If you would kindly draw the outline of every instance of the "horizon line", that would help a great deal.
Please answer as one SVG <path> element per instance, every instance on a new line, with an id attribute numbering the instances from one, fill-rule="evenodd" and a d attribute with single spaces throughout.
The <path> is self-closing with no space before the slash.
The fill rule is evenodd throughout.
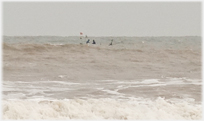
<path id="1" fill-rule="evenodd" d="M 202 37 L 202 35 L 178 35 L 176 36 L 170 35 L 166 36 L 168 35 L 164 36 L 166 35 L 154 36 L 105 36 L 101 35 L 103 36 L 87 36 L 88 37 Z M 44 36 L 51 37 L 87 37 L 85 36 L 87 35 L 82 36 L 78 35 L 65 36 L 59 35 L 3 35 L 1 36 L 16 37 L 44 37 L 42 36 L 46 37 Z"/>

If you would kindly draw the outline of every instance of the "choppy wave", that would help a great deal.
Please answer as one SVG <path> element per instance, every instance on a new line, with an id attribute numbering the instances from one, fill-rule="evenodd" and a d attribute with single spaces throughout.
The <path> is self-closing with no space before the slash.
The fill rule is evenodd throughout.
<path id="1" fill-rule="evenodd" d="M 202 118 L 202 110 L 201 105 L 197 105 L 188 103 L 183 101 L 184 102 L 176 102 L 178 103 L 168 101 L 162 98 L 159 98 L 154 101 L 148 100 L 143 100 L 142 102 L 137 100 L 128 100 L 130 101 L 125 100 L 103 99 L 93 99 L 83 100 L 79 99 L 63 100 L 46 100 L 36 101 L 30 100 L 17 100 L 3 101 L 3 119 L 111 119 L 124 120 L 153 119 L 163 119 L 171 120 L 169 119 L 190 120 L 197 120 Z"/>
<path id="2" fill-rule="evenodd" d="M 119 45 L 113 46 L 110 50 L 109 46 L 101 45 L 94 45 L 90 46 L 77 44 L 65 44 L 61 43 L 56 44 L 48 43 L 43 44 L 33 43 L 21 43 L 15 44 L 3 43 L 3 50 L 9 51 L 13 51 L 30 52 L 34 52 L 51 51 L 58 50 L 62 51 L 65 49 L 69 50 L 69 49 L 77 51 L 83 50 L 94 49 L 98 50 L 105 49 L 110 51 L 117 52 L 126 50 L 134 52 L 138 52 L 141 53 L 146 51 L 157 52 L 155 51 L 160 52 L 161 55 L 164 56 L 180 54 L 187 54 L 200 55 L 201 51 L 200 49 L 190 47 L 186 48 L 182 47 L 178 49 L 176 48 L 171 48 L 165 47 L 167 48 L 152 47 L 149 45 L 144 45 L 146 46 L 140 45 L 139 46 L 141 47 L 135 46 L 135 44 L 130 45 L 125 47 L 123 45 Z M 146 49 L 149 48 L 148 50 Z"/>
<path id="3" fill-rule="evenodd" d="M 62 99 L 67 98 L 71 99 L 76 98 L 80 98 L 87 99 L 91 97 L 94 98 L 104 98 L 125 99 L 132 98 L 132 97 L 136 98 L 141 96 L 144 97 L 164 97 L 169 99 L 173 98 L 188 99 L 190 98 L 196 102 L 201 102 L 201 89 L 202 83 L 201 79 L 197 79 L 177 78 L 168 78 L 166 79 L 157 79 L 135 80 L 96 80 L 91 80 L 83 82 L 67 81 L 13 81 L 3 81 L 3 99 L 32 99 L 38 97 L 44 97 L 44 99 Z M 186 90 L 190 88 L 190 90 Z"/>
<path id="4" fill-rule="evenodd" d="M 201 79 L 201 38 L 192 37 L 176 38 L 167 37 L 159 38 L 121 38 L 119 37 L 114 39 L 113 46 L 108 46 L 111 38 L 96 38 L 97 44 L 87 46 L 76 39 L 53 37 L 48 38 L 44 37 L 15 37 L 11 38 L 9 37 L 4 40 L 3 46 L 4 66 L 3 98 L 2 105 L 3 110 L 2 115 L 3 119 L 120 119 L 124 120 L 127 119 L 131 120 L 144 119 L 179 119 L 196 120 L 202 118 L 201 90 L 202 84 Z M 158 97 L 165 97 L 165 99 L 162 98 L 154 99 Z"/>
<path id="5" fill-rule="evenodd" d="M 32 52 L 43 52 L 56 51 L 60 50 L 58 51 L 63 51 L 65 49 L 76 51 L 80 51 L 81 50 L 89 48 L 87 47 L 89 46 L 82 46 L 78 44 L 79 45 L 73 44 L 30 44 L 32 43 L 27 44 L 29 43 L 25 44 L 27 43 L 21 44 L 13 44 L 3 43 L 3 50 L 8 51 L 23 52 L 27 53 Z M 94 48 L 96 47 L 88 47 L 90 48 Z"/>

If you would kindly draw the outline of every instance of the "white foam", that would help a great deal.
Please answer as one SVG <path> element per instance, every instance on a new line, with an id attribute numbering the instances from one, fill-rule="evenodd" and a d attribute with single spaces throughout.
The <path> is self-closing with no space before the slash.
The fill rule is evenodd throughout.
<path id="1" fill-rule="evenodd" d="M 15 99 L 22 98 L 26 98 L 26 95 L 22 93 L 13 93 L 15 94 L 4 95 L 2 96 L 6 99 Z"/>
<path id="2" fill-rule="evenodd" d="M 121 95 L 121 93 L 116 92 L 118 91 L 106 90 L 101 90 L 108 93 L 117 95 Z"/>
<path id="3" fill-rule="evenodd" d="M 113 83 L 124 84 L 138 84 L 139 85 L 144 84 L 148 84 L 159 83 L 163 83 L 158 81 L 160 79 L 145 79 L 147 80 L 139 81 L 135 80 L 129 81 L 121 81 L 115 82 Z"/>
<path id="4" fill-rule="evenodd" d="M 125 81 L 117 81 L 119 82 L 115 82 L 113 83 L 124 84 L 140 84 L 142 82 L 136 81 L 131 82 Z"/>
<path id="5" fill-rule="evenodd" d="M 67 75 L 60 75 L 57 77 L 62 78 L 63 78 Z"/>
<path id="6" fill-rule="evenodd" d="M 38 83 L 36 84 L 45 83 L 56 83 L 69 85 L 73 85 L 80 84 L 80 83 L 69 82 L 63 81 L 51 81 L 47 80 L 49 81 L 14 81 L 16 82 L 8 81 L 4 81 L 3 84 L 5 85 L 9 85 L 22 84 L 20 83 L 25 84 L 23 83 L 28 84 L 33 84 L 34 82 L 34 84 Z"/>
<path id="7" fill-rule="evenodd" d="M 201 105 L 197 105 L 191 104 L 187 102 L 181 102 L 177 103 L 173 102 L 169 102 L 162 98 L 158 98 L 158 99 L 154 101 L 148 100 L 143 100 L 143 103 L 137 102 L 139 101 L 133 99 L 128 101 L 126 100 L 102 99 L 91 99 L 83 100 L 79 99 L 61 100 L 57 100 L 53 101 L 49 100 L 34 101 L 28 100 L 11 100 L 7 101 L 3 100 L 2 105 L 3 110 L 2 115 L 3 119 L 61 119 L 107 119 L 111 120 L 115 119 L 120 120 L 139 120 L 143 119 L 148 120 L 148 119 L 155 120 L 176 120 L 174 119 L 181 120 L 197 120 L 202 119 L 202 109 Z"/>
<path id="8" fill-rule="evenodd" d="M 140 83 L 146 84 L 159 83 L 158 79 L 148 79 L 143 81 Z"/>
<path id="9" fill-rule="evenodd" d="M 103 88 L 95 88 L 99 90 L 105 89 Z"/>
<path id="10" fill-rule="evenodd" d="M 77 85 L 81 83 L 78 83 L 70 82 L 62 81 L 39 81 L 42 83 L 56 83 L 70 85 Z"/>
<path id="11" fill-rule="evenodd" d="M 66 44 L 60 43 L 47 43 L 50 45 L 55 46 L 59 46 L 64 45 Z"/>
<path id="12" fill-rule="evenodd" d="M 97 80 L 99 81 L 112 82 L 117 81 L 119 80 Z"/>
<path id="13" fill-rule="evenodd" d="M 3 91 L 16 91 L 16 88 L 15 90 L 13 86 L 4 86 L 3 89 Z"/>
<path id="14" fill-rule="evenodd" d="M 187 81 L 192 83 L 190 84 L 198 85 L 202 85 L 202 80 L 200 79 L 184 79 Z"/>
<path id="15" fill-rule="evenodd" d="M 45 97 L 43 96 L 32 96 L 32 100 L 33 98 L 36 99 L 40 98 L 41 99 Z"/>
<path id="16" fill-rule="evenodd" d="M 150 86 L 166 86 L 168 84 L 153 84 L 151 85 L 147 85 Z"/>

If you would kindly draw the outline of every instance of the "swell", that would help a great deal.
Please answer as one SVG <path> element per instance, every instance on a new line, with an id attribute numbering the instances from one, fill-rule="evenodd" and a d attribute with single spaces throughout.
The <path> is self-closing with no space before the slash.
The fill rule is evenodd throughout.
<path id="1" fill-rule="evenodd" d="M 49 44 L 10 44 L 4 43 L 3 48 L 5 60 L 11 60 L 15 61 L 16 59 L 21 60 L 32 60 L 41 59 L 49 61 L 54 60 L 59 61 L 66 62 L 77 59 L 75 62 L 81 62 L 77 60 L 81 60 L 83 62 L 91 62 L 96 65 L 96 67 L 100 64 L 104 64 L 108 65 L 112 61 L 122 63 L 126 62 L 130 62 L 133 64 L 138 64 L 139 67 L 142 63 L 146 67 L 152 67 L 152 69 L 157 69 L 160 67 L 164 69 L 169 65 L 173 65 L 177 64 L 181 67 L 188 66 L 192 66 L 193 70 L 200 69 L 201 63 L 201 50 L 193 50 L 182 48 L 177 49 L 175 48 L 169 49 L 165 48 L 160 49 L 156 48 L 138 48 L 140 47 L 134 49 L 130 48 L 122 48 L 115 46 L 111 47 L 107 46 L 91 46 L 76 44 L 53 45 Z"/>
<path id="2" fill-rule="evenodd" d="M 10 51 L 14 50 L 14 51 L 18 50 L 16 47 L 9 44 L 3 43 L 3 50 L 12 50 Z"/>
<path id="3" fill-rule="evenodd" d="M 101 46 L 99 45 L 95 46 L 91 46 L 76 44 L 63 44 L 59 45 L 55 44 L 13 44 L 3 43 L 3 50 L 6 51 L 14 51 L 31 52 L 39 52 L 48 51 L 59 50 L 63 50 L 68 49 L 78 51 L 83 50 L 81 51 L 93 49 L 98 51 L 105 50 L 116 52 L 126 51 L 142 53 L 145 52 L 155 53 L 158 52 L 168 54 L 190 54 L 201 55 L 201 51 L 200 49 L 196 49 L 180 48 L 179 49 L 177 48 L 167 49 L 169 48 L 162 48 L 162 49 L 154 47 L 153 49 L 151 46 L 146 46 L 145 48 L 139 47 L 131 48 L 122 48 L 118 46 L 111 47 L 107 46 Z"/>
<path id="4" fill-rule="evenodd" d="M 62 49 L 67 48 L 71 49 L 69 48 L 74 48 L 76 45 L 67 44 L 63 45 L 59 45 L 43 44 L 11 44 L 3 43 L 3 50 L 6 51 L 16 51 L 29 53 L 32 52 L 41 52 L 52 51 L 56 49 Z"/>

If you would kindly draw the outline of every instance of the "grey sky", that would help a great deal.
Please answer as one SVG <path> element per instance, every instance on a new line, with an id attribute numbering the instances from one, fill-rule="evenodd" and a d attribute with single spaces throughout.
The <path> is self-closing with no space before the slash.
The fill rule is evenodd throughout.
<path id="1" fill-rule="evenodd" d="M 201 36 L 201 2 L 132 2 L 3 2 L 3 35 L 21 36 L 24 35 L 33 35 L 31 36 L 41 35 L 72 36 L 79 35 L 79 31 L 90 36 Z"/>

